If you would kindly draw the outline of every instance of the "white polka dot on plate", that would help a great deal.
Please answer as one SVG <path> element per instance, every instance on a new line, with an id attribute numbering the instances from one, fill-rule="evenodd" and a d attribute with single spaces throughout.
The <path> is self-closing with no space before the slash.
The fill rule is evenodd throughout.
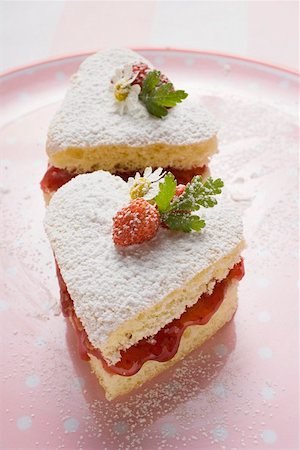
<path id="1" fill-rule="evenodd" d="M 37 347 L 45 347 L 47 343 L 47 340 L 43 337 L 42 336 L 38 336 L 35 341 L 34 344 Z"/>
<path id="2" fill-rule="evenodd" d="M 273 353 L 271 349 L 268 347 L 260 347 L 258 351 L 259 356 L 263 359 L 268 359 L 272 358 Z"/>
<path id="3" fill-rule="evenodd" d="M 184 62 L 186 66 L 192 66 L 195 62 L 195 57 L 193 55 L 189 55 L 184 58 Z"/>
<path id="4" fill-rule="evenodd" d="M 43 303 L 42 308 L 45 312 L 49 312 L 51 310 L 52 306 L 52 305 L 46 302 L 47 303 Z"/>
<path id="5" fill-rule="evenodd" d="M 8 267 L 6 270 L 7 275 L 11 277 L 15 277 L 17 275 L 18 271 L 19 270 L 15 267 Z"/>
<path id="6" fill-rule="evenodd" d="M 269 249 L 262 248 L 258 248 L 257 250 L 256 248 L 256 254 L 259 258 L 266 259 L 264 258 L 269 258 L 271 257 L 271 253 Z"/>
<path id="7" fill-rule="evenodd" d="M 264 442 L 268 444 L 272 444 L 276 442 L 277 438 L 277 436 L 276 432 L 270 429 L 266 429 L 268 430 L 264 430 L 261 434 L 261 436 Z"/>
<path id="8" fill-rule="evenodd" d="M 79 421 L 77 419 L 73 418 L 69 418 L 64 421 L 64 429 L 66 433 L 72 432 L 76 432 L 79 426 Z"/>
<path id="9" fill-rule="evenodd" d="M 165 423 L 161 425 L 161 432 L 163 436 L 163 437 L 167 438 L 170 437 L 174 437 L 176 434 L 177 430 L 175 425 L 171 423 Z"/>
<path id="10" fill-rule="evenodd" d="M 84 387 L 85 382 L 84 378 L 80 377 L 76 377 L 71 381 L 71 385 L 74 390 L 79 391 Z"/>
<path id="11" fill-rule="evenodd" d="M 10 189 L 2 184 L 0 184 L 0 193 L 3 194 L 8 194 L 10 191 Z"/>
<path id="12" fill-rule="evenodd" d="M 216 383 L 212 388 L 212 392 L 216 395 L 222 398 L 224 398 L 226 397 L 228 393 L 226 388 L 225 387 L 222 383 Z"/>
<path id="13" fill-rule="evenodd" d="M 298 168 L 294 167 L 290 167 L 287 171 L 287 174 L 292 178 L 298 178 L 299 173 Z"/>
<path id="14" fill-rule="evenodd" d="M 4 159 L 0 159 L 0 166 L 1 170 L 5 170 L 8 169 L 11 165 L 11 161 L 7 159 L 6 159 L 2 158 Z"/>
<path id="15" fill-rule="evenodd" d="M 58 81 L 64 81 L 67 77 L 65 73 L 61 71 L 59 71 L 55 73 L 55 79 Z"/>
<path id="16" fill-rule="evenodd" d="M 154 59 L 154 64 L 158 66 L 164 63 L 164 57 L 162 56 L 156 56 Z"/>
<path id="17" fill-rule="evenodd" d="M 40 379 L 38 375 L 32 374 L 26 378 L 25 383 L 27 387 L 33 388 L 37 387 L 40 383 Z"/>
<path id="18" fill-rule="evenodd" d="M 27 416 L 22 416 L 17 419 L 17 425 L 18 429 L 23 431 L 29 429 L 32 425 L 32 421 L 31 417 Z"/>
<path id="19" fill-rule="evenodd" d="M 227 63 L 223 65 L 223 69 L 225 73 L 227 73 L 231 72 L 232 68 L 230 64 Z"/>
<path id="20" fill-rule="evenodd" d="M 13 248 L 20 248 L 25 246 L 26 244 L 26 240 L 22 238 L 19 238 L 15 240 L 12 244 Z"/>
<path id="21" fill-rule="evenodd" d="M 27 75 L 30 75 L 35 73 L 37 69 L 34 67 L 30 68 L 25 70 L 27 71 L 25 71 Z"/>
<path id="22" fill-rule="evenodd" d="M 118 434 L 125 434 L 127 432 L 128 428 L 128 424 L 126 422 L 122 421 L 117 421 L 113 426 L 114 432 Z"/>
<path id="23" fill-rule="evenodd" d="M 17 143 L 17 138 L 14 136 L 7 136 L 5 140 L 6 144 L 11 145 L 13 145 Z"/>
<path id="24" fill-rule="evenodd" d="M 257 287 L 265 289 L 265 288 L 269 287 L 270 283 L 270 281 L 265 277 L 260 276 L 256 276 L 255 279 L 255 283 L 257 286 Z"/>
<path id="25" fill-rule="evenodd" d="M 9 304 L 6 300 L 2 299 L 0 299 L 0 312 L 3 312 L 8 310 L 9 308 Z"/>
<path id="26" fill-rule="evenodd" d="M 290 83 L 289 84 L 289 80 L 285 79 L 283 79 L 278 83 L 281 88 L 286 89 L 288 88 Z"/>
<path id="27" fill-rule="evenodd" d="M 224 344 L 220 344 L 214 347 L 214 351 L 217 356 L 222 357 L 224 356 L 228 353 L 228 349 L 226 345 Z"/>
<path id="28" fill-rule="evenodd" d="M 263 387 L 260 392 L 264 400 L 268 400 L 269 401 L 274 399 L 275 393 L 274 389 L 270 386 L 267 385 Z"/>
<path id="29" fill-rule="evenodd" d="M 259 322 L 265 323 L 270 321 L 271 319 L 270 313 L 266 311 L 262 311 L 258 313 L 258 318 Z"/>
<path id="30" fill-rule="evenodd" d="M 290 144 L 287 150 L 287 154 L 288 153 L 292 155 L 298 155 L 299 150 L 298 145 L 292 145 Z"/>
<path id="31" fill-rule="evenodd" d="M 212 430 L 213 438 L 219 441 L 223 441 L 228 437 L 229 433 L 226 427 L 222 426 L 217 426 Z"/>
<path id="32" fill-rule="evenodd" d="M 31 95 L 28 94 L 30 93 L 25 92 L 21 92 L 18 97 L 20 101 L 25 103 L 26 102 L 31 101 L 32 99 Z"/>
<path id="33" fill-rule="evenodd" d="M 249 83 L 248 86 L 247 84 L 248 88 L 255 90 L 257 90 L 259 88 L 259 84 L 254 82 Z"/>
<path id="34" fill-rule="evenodd" d="M 229 61 L 226 59 L 219 57 L 218 56 L 217 62 L 218 66 L 221 66 L 219 67 L 224 68 L 224 65 L 229 64 Z"/>

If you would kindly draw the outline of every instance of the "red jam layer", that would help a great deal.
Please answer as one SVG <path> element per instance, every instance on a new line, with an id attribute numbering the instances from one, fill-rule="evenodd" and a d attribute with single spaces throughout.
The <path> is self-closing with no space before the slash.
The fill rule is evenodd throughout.
<path id="1" fill-rule="evenodd" d="M 93 347 L 88 338 L 87 334 L 80 321 L 76 316 L 72 300 L 57 265 L 57 272 L 60 288 L 62 309 L 64 316 L 69 317 L 77 331 L 78 343 L 80 355 L 83 360 L 89 360 L 89 353 L 101 360 L 104 367 L 107 372 L 124 376 L 131 376 L 137 373 L 145 362 L 151 360 L 163 362 L 167 361 L 174 357 L 178 349 L 183 332 L 189 326 L 206 324 L 221 305 L 225 295 L 228 285 L 233 279 L 240 280 L 244 277 L 244 268 L 243 259 L 230 270 L 227 278 L 215 284 L 212 294 L 204 294 L 200 296 L 198 302 L 186 310 L 179 319 L 175 319 L 164 327 L 153 337 L 143 339 L 125 351 L 121 351 L 121 360 L 114 365 L 109 366 L 102 356 L 101 352 Z"/>
<path id="2" fill-rule="evenodd" d="M 43 178 L 40 183 L 41 189 L 46 193 L 55 192 L 62 186 L 78 175 L 78 173 L 74 172 L 70 172 L 64 169 L 60 169 L 53 166 L 49 166 Z M 196 175 L 203 175 L 206 170 L 206 165 L 201 167 L 196 167 L 192 169 L 187 169 L 185 170 L 168 167 L 165 170 L 172 172 L 177 180 L 178 184 L 186 184 Z M 134 177 L 136 172 L 117 172 L 116 175 L 118 175 L 126 181 L 127 181 L 129 177 Z"/>
<path id="3" fill-rule="evenodd" d="M 53 166 L 49 166 L 43 178 L 40 183 L 41 188 L 45 193 L 56 192 L 59 188 L 78 175 L 77 173 L 71 173 L 66 170 L 57 168 Z"/>

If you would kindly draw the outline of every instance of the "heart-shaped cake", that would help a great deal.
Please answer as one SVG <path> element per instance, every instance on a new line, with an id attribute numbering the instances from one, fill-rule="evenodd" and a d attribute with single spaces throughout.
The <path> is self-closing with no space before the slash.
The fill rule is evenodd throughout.
<path id="1" fill-rule="evenodd" d="M 201 210 L 201 217 L 205 219 L 206 227 L 200 232 L 181 232 L 160 226 L 153 238 L 141 244 L 121 247 L 113 241 L 113 230 L 118 212 L 123 210 L 131 202 L 129 184 L 119 177 L 103 171 L 78 176 L 66 184 L 54 194 L 46 212 L 45 227 L 56 259 L 63 313 L 68 316 L 78 335 L 81 357 L 89 360 L 109 399 L 130 391 L 178 361 L 206 340 L 232 318 L 237 306 L 237 285 L 243 274 L 243 263 L 240 255 L 244 245 L 241 219 L 231 200 L 223 193 L 214 208 Z"/>
<path id="2" fill-rule="evenodd" d="M 49 127 L 46 150 L 49 157 L 49 168 L 41 183 L 44 194 L 51 194 L 76 175 L 101 169 L 121 176 L 126 179 L 134 173 L 143 170 L 148 166 L 166 168 L 175 174 L 178 181 L 186 183 L 196 174 L 204 175 L 210 158 L 217 150 L 216 125 L 213 119 L 197 99 L 181 90 L 177 90 L 166 76 L 153 68 L 150 62 L 137 53 L 127 49 L 112 49 L 102 51 L 87 58 L 81 65 L 77 73 L 72 77 L 69 88 L 60 108 L 55 115 Z"/>

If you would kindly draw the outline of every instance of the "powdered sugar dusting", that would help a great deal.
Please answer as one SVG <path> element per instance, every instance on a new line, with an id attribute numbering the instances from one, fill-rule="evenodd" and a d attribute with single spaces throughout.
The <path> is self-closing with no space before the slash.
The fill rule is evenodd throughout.
<path id="1" fill-rule="evenodd" d="M 121 120 L 115 109 L 115 102 L 113 94 L 109 88 L 111 78 L 117 68 L 126 64 L 145 63 L 152 67 L 151 63 L 133 51 L 125 49 L 114 49 L 100 52 L 86 59 L 82 64 L 77 74 L 72 77 L 70 88 L 64 100 L 61 108 L 56 114 L 50 125 L 48 136 L 47 151 L 49 155 L 70 147 L 92 147 L 102 145 L 114 145 L 122 144 L 132 146 L 141 146 L 157 143 L 162 143 L 174 145 L 186 145 L 208 140 L 216 134 L 216 125 L 207 111 L 198 103 L 189 98 L 169 111 L 168 116 L 163 120 L 150 115 L 142 104 L 138 102 L 136 109 L 124 115 Z"/>
<path id="2" fill-rule="evenodd" d="M 146 243 L 122 249 L 115 246 L 112 239 L 112 219 L 119 210 L 129 202 L 129 193 L 127 184 L 120 178 L 102 171 L 90 174 L 80 175 L 64 186 L 55 194 L 47 210 L 45 223 L 47 232 L 64 279 L 74 303 L 76 312 L 82 321 L 93 345 L 99 348 L 104 344 L 110 333 L 125 321 L 135 317 L 138 312 L 145 310 L 163 300 L 165 296 L 191 279 L 198 273 L 233 251 L 242 239 L 242 221 L 232 202 L 224 196 L 219 201 L 219 205 L 210 210 L 200 211 L 206 220 L 206 227 L 202 233 L 190 233 L 174 232 L 161 228 L 155 238 Z"/>

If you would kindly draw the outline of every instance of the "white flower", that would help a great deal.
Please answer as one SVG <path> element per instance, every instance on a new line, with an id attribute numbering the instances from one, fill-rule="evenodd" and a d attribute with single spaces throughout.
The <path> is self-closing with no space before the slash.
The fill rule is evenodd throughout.
<path id="1" fill-rule="evenodd" d="M 127 64 L 122 68 L 117 69 L 114 75 L 111 80 L 111 87 L 114 93 L 114 97 L 116 102 L 116 108 L 118 112 L 122 115 L 127 112 L 134 110 L 136 108 L 138 101 L 138 97 L 141 90 L 140 85 L 132 85 L 132 84 L 137 76 L 132 70 L 132 66 Z"/>
<path id="2" fill-rule="evenodd" d="M 116 108 L 118 112 L 122 115 L 125 113 L 132 111 L 136 108 L 138 101 L 139 94 L 141 89 L 139 85 L 132 85 L 134 86 L 130 86 L 129 90 L 125 99 L 121 101 L 116 100 Z"/>
<path id="3" fill-rule="evenodd" d="M 113 85 L 120 84 L 124 87 L 131 84 L 136 78 L 138 73 L 134 73 L 132 70 L 132 66 L 129 64 L 127 64 L 121 68 L 116 69 L 115 75 L 112 77 L 111 81 Z"/>
<path id="4" fill-rule="evenodd" d="M 158 168 L 153 172 L 151 167 L 147 167 L 144 172 L 142 177 L 138 171 L 134 178 L 130 176 L 127 182 L 130 188 L 130 195 L 132 199 L 142 197 L 146 200 L 151 200 L 155 198 L 159 191 L 159 183 L 162 179 L 164 177 L 165 173 L 162 168 Z"/>

